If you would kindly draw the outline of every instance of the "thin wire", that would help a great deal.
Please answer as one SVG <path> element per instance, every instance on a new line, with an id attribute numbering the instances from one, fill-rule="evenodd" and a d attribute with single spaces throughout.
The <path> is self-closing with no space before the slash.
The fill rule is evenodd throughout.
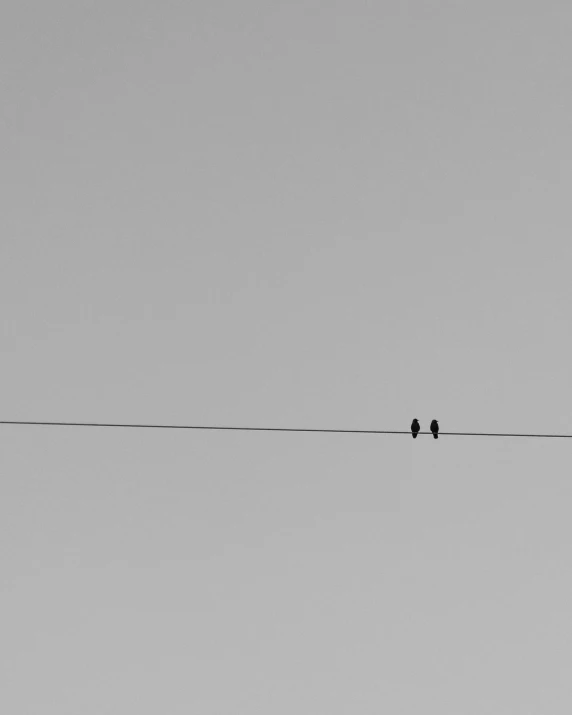
<path id="1" fill-rule="evenodd" d="M 39 426 L 68 427 L 124 428 L 137 429 L 168 429 L 191 430 L 232 431 L 276 432 L 311 433 L 352 434 L 364 434 L 375 435 L 386 434 L 411 436 L 411 431 L 379 430 L 349 429 L 292 428 L 269 427 L 231 426 L 150 424 L 95 423 L 79 422 L 16 421 L 10 421 L 0 420 L 0 425 Z M 519 433 L 488 433 L 466 432 L 439 432 L 439 436 L 464 436 L 534 438 L 572 438 L 572 434 L 541 434 Z M 432 433 L 420 431 L 418 435 L 432 435 Z"/>

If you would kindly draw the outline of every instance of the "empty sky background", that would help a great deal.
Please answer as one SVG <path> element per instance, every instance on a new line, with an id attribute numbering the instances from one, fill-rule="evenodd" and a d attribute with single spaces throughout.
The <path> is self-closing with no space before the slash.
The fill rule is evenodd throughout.
<path id="1" fill-rule="evenodd" d="M 3 0 L 0 11 L 0 274 L 1 336 L 0 419 L 224 424 L 329 428 L 406 429 L 415 415 L 425 428 L 437 416 L 444 431 L 572 432 L 571 365 L 572 11 L 565 2 L 496 1 L 448 2 L 342 0 L 329 2 Z M 11 715 L 188 715 L 427 715 L 568 715 L 572 708 L 572 480 L 572 441 L 431 437 L 126 431 L 0 427 L 0 709 Z"/>

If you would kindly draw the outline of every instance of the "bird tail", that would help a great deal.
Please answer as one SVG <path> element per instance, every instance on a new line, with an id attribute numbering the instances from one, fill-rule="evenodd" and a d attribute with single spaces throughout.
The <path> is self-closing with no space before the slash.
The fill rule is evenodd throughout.
<path id="1" fill-rule="evenodd" d="M 434 439 L 438 439 L 438 434 L 436 433 L 434 433 Z"/>
<path id="2" fill-rule="evenodd" d="M 412 435 L 414 439 L 417 438 L 417 433 L 415 432 L 413 433 L 412 434 Z"/>

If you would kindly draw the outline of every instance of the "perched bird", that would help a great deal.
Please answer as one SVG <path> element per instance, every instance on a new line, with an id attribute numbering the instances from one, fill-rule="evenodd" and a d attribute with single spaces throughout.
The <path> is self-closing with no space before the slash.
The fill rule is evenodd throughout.
<path id="1" fill-rule="evenodd" d="M 435 439 L 438 439 L 438 435 L 439 429 L 438 421 L 435 419 L 433 419 L 430 425 L 431 432 L 432 432 Z"/>
<path id="2" fill-rule="evenodd" d="M 411 430 L 413 438 L 415 439 L 420 430 L 420 426 L 418 421 L 416 417 L 412 422 L 411 426 Z"/>

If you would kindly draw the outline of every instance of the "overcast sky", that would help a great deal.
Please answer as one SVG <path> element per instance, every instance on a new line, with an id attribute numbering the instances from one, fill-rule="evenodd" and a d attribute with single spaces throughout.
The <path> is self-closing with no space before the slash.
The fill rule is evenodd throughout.
<path id="1" fill-rule="evenodd" d="M 572 11 L 565 2 L 516 0 L 442 1 L 105 0 L 3 0 L 0 10 L 0 352 L 0 420 L 105 421 L 401 430 L 418 416 L 424 431 L 435 416 L 444 431 L 572 432 L 571 365 Z M 0 427 L 0 710 L 11 715 L 380 715 L 568 715 L 572 710 L 572 479 L 572 441 L 305 434 L 104 430 Z"/>

